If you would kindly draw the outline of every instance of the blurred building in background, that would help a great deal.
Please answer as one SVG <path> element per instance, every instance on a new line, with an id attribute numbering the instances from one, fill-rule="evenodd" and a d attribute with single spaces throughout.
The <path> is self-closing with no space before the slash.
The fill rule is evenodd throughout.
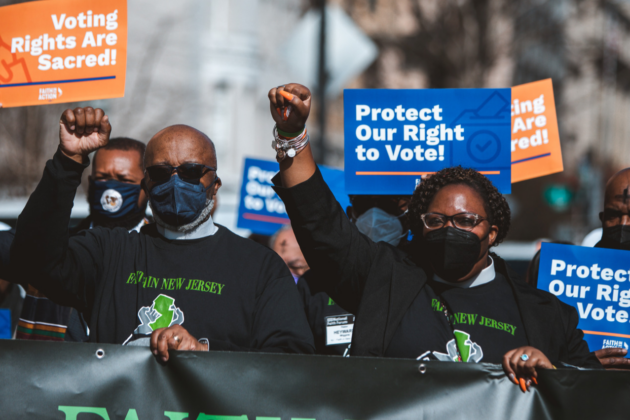
<path id="1" fill-rule="evenodd" d="M 547 78 L 553 78 L 565 166 L 564 173 L 515 184 L 509 198 L 514 214 L 510 240 L 532 240 L 549 237 L 579 242 L 588 231 L 597 226 L 604 182 L 615 171 L 630 164 L 630 47 L 630 1 L 601 0 L 328 0 L 326 81 L 336 88 L 326 93 L 324 144 L 320 141 L 318 71 L 318 19 L 322 0 L 131 0 L 129 4 L 128 72 L 125 98 L 90 103 L 105 109 L 112 119 L 115 136 L 130 136 L 147 142 L 160 128 L 177 123 L 189 124 L 207 133 L 216 142 L 222 186 L 216 220 L 234 230 L 241 169 L 245 156 L 273 159 L 267 90 L 284 82 L 308 80 L 316 99 L 309 128 L 322 163 L 343 167 L 343 98 L 341 87 L 381 88 L 505 87 Z M 0 219 L 11 223 L 39 179 L 45 162 L 57 148 L 58 117 L 64 109 L 76 103 L 0 110 Z M 76 198 L 77 217 L 88 209 L 83 197 Z M 343 53 L 348 44 L 357 46 L 351 54 Z M 0 0 L 0 5 L 19 2 Z"/>

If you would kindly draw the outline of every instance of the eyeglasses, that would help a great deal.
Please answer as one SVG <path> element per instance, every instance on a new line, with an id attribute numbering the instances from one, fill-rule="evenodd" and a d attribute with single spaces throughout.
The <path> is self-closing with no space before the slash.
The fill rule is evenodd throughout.
<path id="1" fill-rule="evenodd" d="M 185 163 L 176 167 L 166 164 L 150 166 L 146 168 L 146 171 L 153 182 L 160 183 L 166 182 L 171 178 L 173 171 L 176 171 L 178 175 L 183 181 L 191 183 L 198 183 L 201 177 L 202 177 L 207 173 L 211 171 L 216 171 L 216 168 L 196 163 Z"/>
<path id="2" fill-rule="evenodd" d="M 487 219 L 474 213 L 460 213 L 452 216 L 448 216 L 438 213 L 427 213 L 420 216 L 424 224 L 427 229 L 439 229 L 445 226 L 449 220 L 452 222 L 453 226 L 461 230 L 470 231 L 478 224 Z"/>

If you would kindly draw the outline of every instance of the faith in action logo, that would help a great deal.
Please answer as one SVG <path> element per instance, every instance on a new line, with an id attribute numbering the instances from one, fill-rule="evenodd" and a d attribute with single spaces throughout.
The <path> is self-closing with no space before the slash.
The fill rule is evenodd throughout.
<path id="1" fill-rule="evenodd" d="M 175 299 L 165 295 L 161 294 L 154 299 L 152 306 L 143 306 L 138 312 L 138 317 L 142 323 L 133 332 L 137 335 L 149 335 L 155 330 L 162 328 L 167 328 L 174 325 L 181 325 L 184 321 L 184 314 L 179 308 L 175 306 Z"/>

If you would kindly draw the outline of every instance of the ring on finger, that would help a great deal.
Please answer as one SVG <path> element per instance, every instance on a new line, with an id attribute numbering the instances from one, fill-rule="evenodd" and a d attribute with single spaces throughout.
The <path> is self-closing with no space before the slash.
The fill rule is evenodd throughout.
<path id="1" fill-rule="evenodd" d="M 525 362 L 529 360 L 529 356 L 526 354 L 522 354 L 520 357 L 521 360 Z"/>
<path id="2" fill-rule="evenodd" d="M 179 343 L 180 342 L 180 338 L 176 335 L 174 335 L 173 338 L 175 341 Z"/>

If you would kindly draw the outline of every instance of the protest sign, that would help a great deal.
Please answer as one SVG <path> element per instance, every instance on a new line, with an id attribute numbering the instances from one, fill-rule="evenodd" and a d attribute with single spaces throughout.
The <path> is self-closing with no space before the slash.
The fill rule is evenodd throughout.
<path id="1" fill-rule="evenodd" d="M 433 89 L 411 90 L 365 89 L 346 89 L 344 95 L 345 168 L 346 190 L 348 194 L 411 195 L 423 176 L 431 174 L 444 168 L 460 165 L 476 169 L 488 177 L 502 193 L 511 193 L 510 132 L 510 89 Z"/>
<path id="2" fill-rule="evenodd" d="M 630 341 L 630 321 L 629 317 L 630 299 L 630 252 L 626 251 L 555 244 L 542 243 L 538 283 L 538 288 L 554 294 L 562 301 L 576 308 L 580 319 L 577 327 L 583 330 L 587 342 L 591 351 L 609 347 L 620 347 L 628 349 Z"/>
<path id="3" fill-rule="evenodd" d="M 512 182 L 518 182 L 563 171 L 563 165 L 552 83 L 551 78 L 540 81 L 512 87 L 512 102 L 511 106 L 512 124 L 511 152 L 512 158 Z"/>
<path id="4" fill-rule="evenodd" d="M 127 0 L 52 0 L 28 2 L 0 8 L 0 102 L 5 107 L 10 107 L 111 98 L 124 96 L 126 64 L 127 36 Z"/>
<path id="5" fill-rule="evenodd" d="M 271 180 L 279 170 L 279 164 L 274 161 L 246 158 L 244 165 L 237 223 L 237 227 L 250 230 L 255 233 L 266 235 L 271 235 L 284 225 L 290 223 L 284 204 L 272 188 L 273 184 Z M 345 193 L 343 171 L 323 166 L 319 166 L 324 179 L 344 210 L 350 205 L 348 197 Z"/>

